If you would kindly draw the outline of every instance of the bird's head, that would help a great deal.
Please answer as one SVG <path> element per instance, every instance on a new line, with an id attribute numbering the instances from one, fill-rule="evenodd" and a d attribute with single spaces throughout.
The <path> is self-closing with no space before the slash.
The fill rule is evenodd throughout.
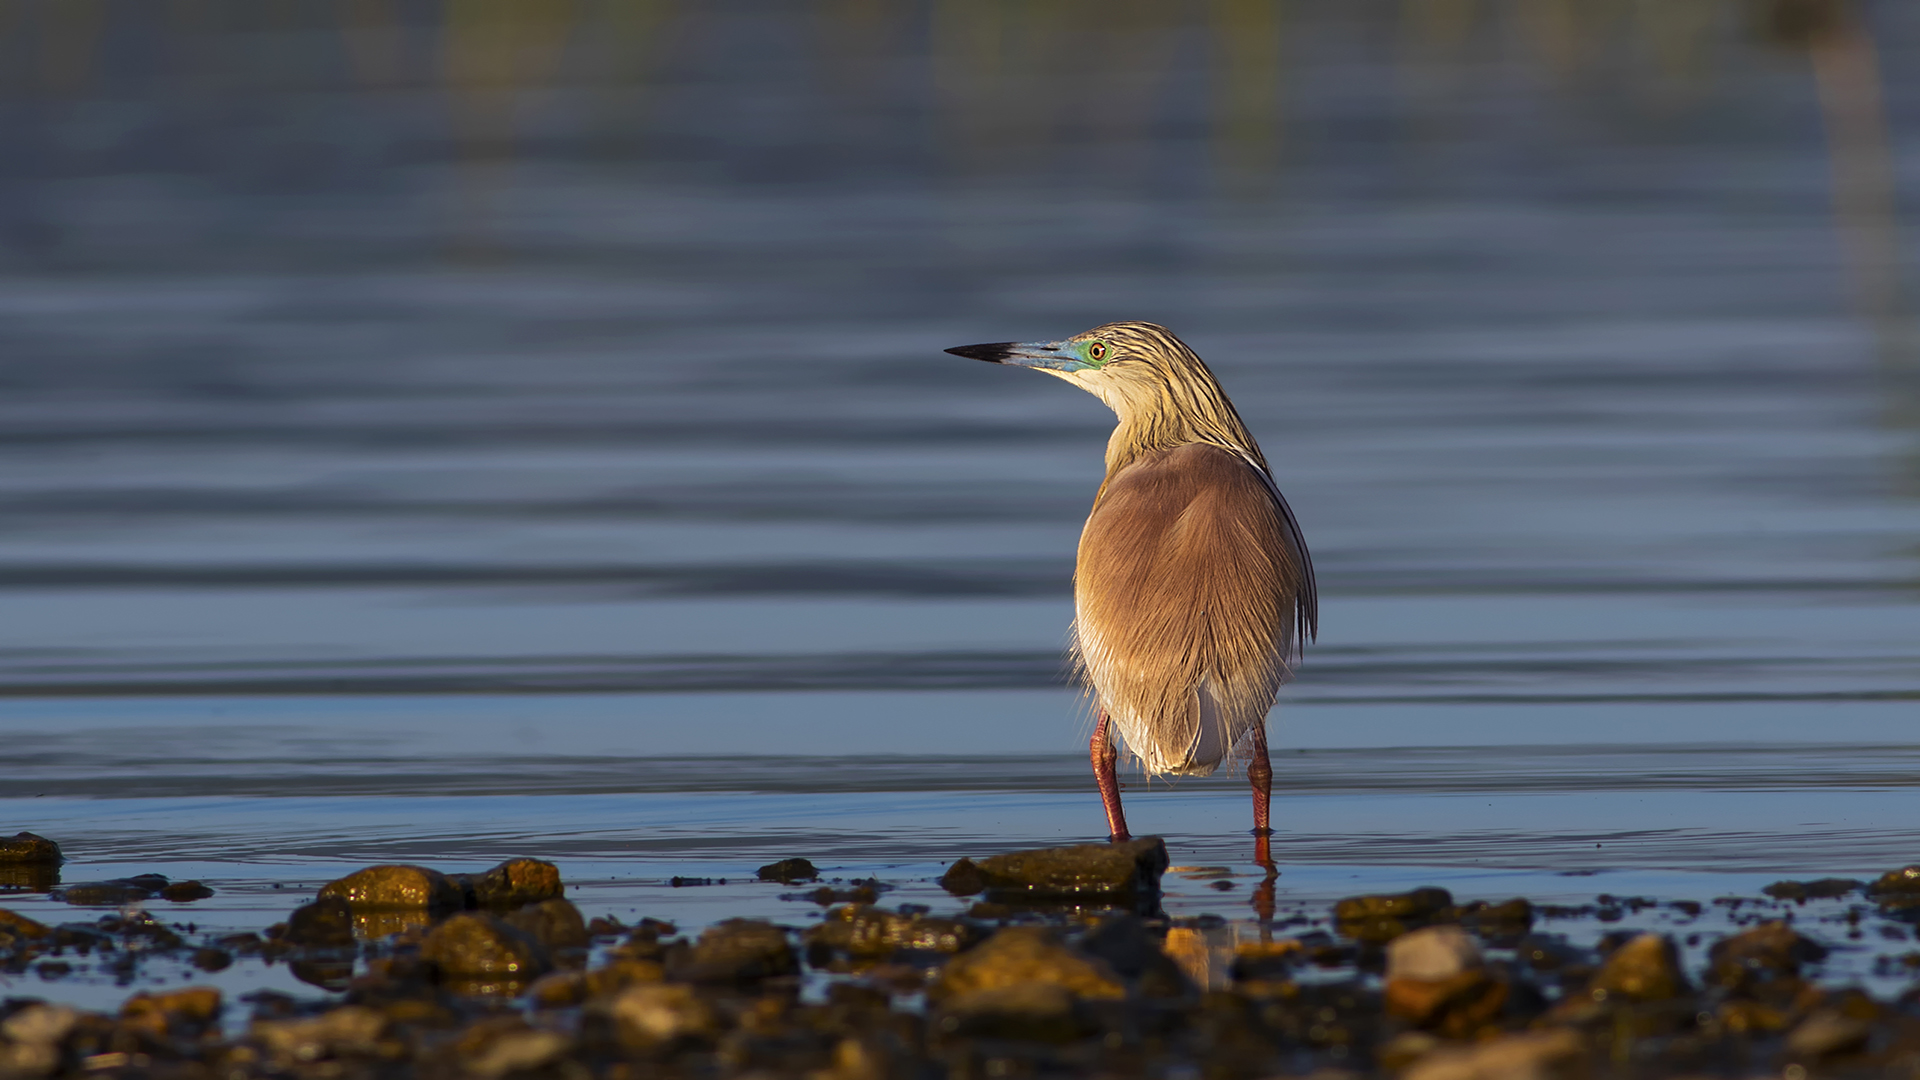
<path id="1" fill-rule="evenodd" d="M 1211 387 L 1214 381 L 1199 357 L 1167 328 L 1146 322 L 1118 322 L 1097 327 L 1060 341 L 980 344 L 948 348 L 947 353 L 989 362 L 1034 368 L 1075 384 L 1100 398 L 1123 417 L 1165 404 L 1177 388 L 1198 383 Z"/>

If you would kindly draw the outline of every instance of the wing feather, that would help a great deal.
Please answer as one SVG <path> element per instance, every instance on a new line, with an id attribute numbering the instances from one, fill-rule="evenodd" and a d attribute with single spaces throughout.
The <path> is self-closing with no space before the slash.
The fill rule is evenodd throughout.
<path id="1" fill-rule="evenodd" d="M 1135 459 L 1108 479 L 1083 531 L 1076 574 L 1076 647 L 1081 667 L 1130 749 L 1154 772 L 1203 773 L 1212 771 L 1254 724 L 1263 722 L 1305 634 L 1315 623 L 1311 568 L 1294 518 L 1262 469 L 1236 452 L 1207 443 L 1191 443 Z"/>

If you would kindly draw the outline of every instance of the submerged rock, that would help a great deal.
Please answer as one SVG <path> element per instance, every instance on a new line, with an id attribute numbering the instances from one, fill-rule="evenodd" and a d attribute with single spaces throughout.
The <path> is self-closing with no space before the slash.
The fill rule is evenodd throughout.
<path id="1" fill-rule="evenodd" d="M 187 903 L 214 896 L 214 890 L 197 880 L 171 883 L 160 890 L 160 896 L 166 900 L 178 903 Z"/>
<path id="2" fill-rule="evenodd" d="M 1035 983 L 1052 984 L 1082 998 L 1117 999 L 1126 997 L 1126 985 L 1105 963 L 1079 954 L 1060 943 L 1049 931 L 1036 927 L 1006 927 L 998 931 L 984 943 L 948 962 L 929 991 L 930 998 L 943 999 L 983 990 L 990 990 Z"/>
<path id="3" fill-rule="evenodd" d="M 116 907 L 148 899 L 167 885 L 167 879 L 158 875 L 143 875 L 138 877 L 97 882 L 75 883 L 53 892 L 50 897 L 75 906 Z"/>
<path id="4" fill-rule="evenodd" d="M 829 911 L 822 922 L 806 931 L 805 940 L 809 947 L 824 947 L 859 957 L 885 957 L 901 949 L 946 953 L 958 952 L 977 941 L 979 933 L 969 924 L 953 919 L 892 913 L 866 904 L 848 904 Z"/>
<path id="5" fill-rule="evenodd" d="M 1337 902 L 1334 911 L 1336 926 L 1341 934 L 1353 940 L 1372 943 L 1383 943 L 1452 913 L 1453 906 L 1451 894 L 1443 888 L 1425 887 L 1404 893 L 1390 894 L 1371 894 L 1346 898 Z"/>
<path id="6" fill-rule="evenodd" d="M 1089 900 L 1146 899 L 1158 897 L 1160 879 L 1169 864 L 1164 842 L 1156 836 L 1123 843 L 1078 845 L 996 855 L 977 861 L 963 858 L 950 867 L 941 880 L 942 887 L 959 896 L 985 892 L 990 900 L 1003 903 Z"/>
<path id="7" fill-rule="evenodd" d="M 247 1035 L 283 1067 L 297 1063 L 301 1064 L 327 1058 L 374 1056 L 380 1052 L 382 1039 L 390 1025 L 387 1017 L 375 1009 L 356 1005 L 348 1005 L 309 1019 L 254 1020 Z"/>
<path id="8" fill-rule="evenodd" d="M 346 902 L 335 897 L 329 897 L 298 907 L 289 917 L 278 940 L 297 947 L 322 948 L 351 948 L 355 941 L 353 912 Z"/>
<path id="9" fill-rule="evenodd" d="M 56 842 L 30 832 L 22 831 L 11 837 L 0 837 L 0 864 L 11 865 L 57 865 L 63 862 L 64 858 Z"/>
<path id="10" fill-rule="evenodd" d="M 785 930 L 760 920 L 729 919 L 708 928 L 691 948 L 670 955 L 668 969 L 674 979 L 704 983 L 747 983 L 773 977 L 795 975 L 799 973 L 799 960 Z"/>
<path id="11" fill-rule="evenodd" d="M 1688 988 L 1675 945 L 1669 937 L 1654 933 L 1642 933 L 1625 942 L 1608 955 L 1590 982 L 1589 988 L 1596 1000 L 1619 998 L 1640 1002 L 1668 1000 L 1685 994 Z"/>
<path id="12" fill-rule="evenodd" d="M 795 857 L 782 860 L 760 867 L 757 872 L 758 879 L 762 881 L 771 881 L 789 885 L 817 879 L 819 875 L 815 866 L 807 858 Z"/>
<path id="13" fill-rule="evenodd" d="M 465 906 L 465 892 L 448 876 L 432 869 L 403 864 L 371 866 L 330 883 L 320 890 L 320 899 L 336 898 L 358 909 L 406 909 L 457 910 Z"/>
<path id="14" fill-rule="evenodd" d="M 489 907 L 512 907 L 563 898 L 565 889 L 558 868 L 550 862 L 529 858 L 518 858 L 508 860 L 469 880 L 475 904 Z"/>
<path id="15" fill-rule="evenodd" d="M 1856 879 L 1838 878 L 1825 878 L 1809 881 L 1782 880 L 1765 886 L 1762 891 L 1765 895 L 1778 899 L 1804 902 L 1809 899 L 1835 898 L 1847 895 L 1863 887 L 1864 883 Z"/>

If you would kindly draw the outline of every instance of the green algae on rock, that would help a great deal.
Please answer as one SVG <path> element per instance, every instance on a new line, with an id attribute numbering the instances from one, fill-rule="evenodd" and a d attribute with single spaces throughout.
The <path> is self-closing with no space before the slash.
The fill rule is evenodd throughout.
<path id="1" fill-rule="evenodd" d="M 465 907 L 465 894 L 458 884 L 442 872 L 418 866 L 401 864 L 389 864 L 368 867 L 326 885 L 319 892 L 320 899 L 337 898 L 357 909 L 401 909 L 456 910 Z"/>
<path id="2" fill-rule="evenodd" d="M 985 892 L 990 901 L 1002 903 L 1130 900 L 1147 904 L 1158 898 L 1160 879 L 1170 862 L 1162 838 L 1148 837 L 1123 843 L 1077 845 L 995 855 L 977 861 L 964 858 L 953 864 L 941 878 L 941 886 L 959 896 Z"/>

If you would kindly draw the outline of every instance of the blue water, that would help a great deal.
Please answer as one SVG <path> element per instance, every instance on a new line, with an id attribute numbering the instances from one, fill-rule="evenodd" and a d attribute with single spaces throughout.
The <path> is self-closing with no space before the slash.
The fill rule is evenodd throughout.
<path id="1" fill-rule="evenodd" d="M 806 919 L 809 906 L 738 878 L 789 854 L 950 907 L 930 882 L 951 859 L 1103 831 L 1084 763 L 1085 711 L 1062 666 L 1074 538 L 1099 479 L 1109 415 L 1072 387 L 943 355 L 954 343 L 1058 337 L 1118 317 L 1166 322 L 1208 359 L 1273 462 L 1321 569 L 1322 636 L 1274 716 L 1283 904 L 1438 882 L 1465 898 L 1748 895 L 1778 876 L 1867 875 L 1911 861 L 1920 756 L 1920 398 L 1901 292 L 1913 257 L 1896 212 L 1920 172 L 1920 22 L 1897 4 L 1861 5 L 1886 108 L 1879 121 L 1792 46 L 1758 41 L 1731 4 L 1718 23 L 1626 19 L 1577 34 L 1572 53 L 1506 13 L 1452 30 L 1385 4 L 1293 11 L 1279 28 L 1248 4 L 996 24 L 991 5 L 730 3 L 493 10 L 454 24 L 408 6 L 155 15 L 103 4 L 97 22 L 14 22 L 0 36 L 19 56 L 91 56 L 89 63 L 15 65 L 0 93 L 0 737 L 0 825 L 59 839 L 69 882 L 149 870 L 209 882 L 217 896 L 166 917 L 263 927 L 332 875 L 396 858 L 469 871 L 513 853 L 557 860 L 588 914 Z M 1176 864 L 1252 870 L 1241 780 L 1129 781 L 1129 820 L 1168 839 Z M 1247 918 L 1247 892 L 1172 876 L 1169 910 Z M 108 1002 L 120 987 L 0 975 L 0 990 Z M 1859 201 L 1880 151 L 1897 181 L 1891 206 Z M 293 985 L 284 971 L 236 965 L 227 985 Z M 12 895 L 6 906 L 61 919 L 44 895 Z M 672 875 L 729 877 L 729 886 L 672 890 Z"/>

